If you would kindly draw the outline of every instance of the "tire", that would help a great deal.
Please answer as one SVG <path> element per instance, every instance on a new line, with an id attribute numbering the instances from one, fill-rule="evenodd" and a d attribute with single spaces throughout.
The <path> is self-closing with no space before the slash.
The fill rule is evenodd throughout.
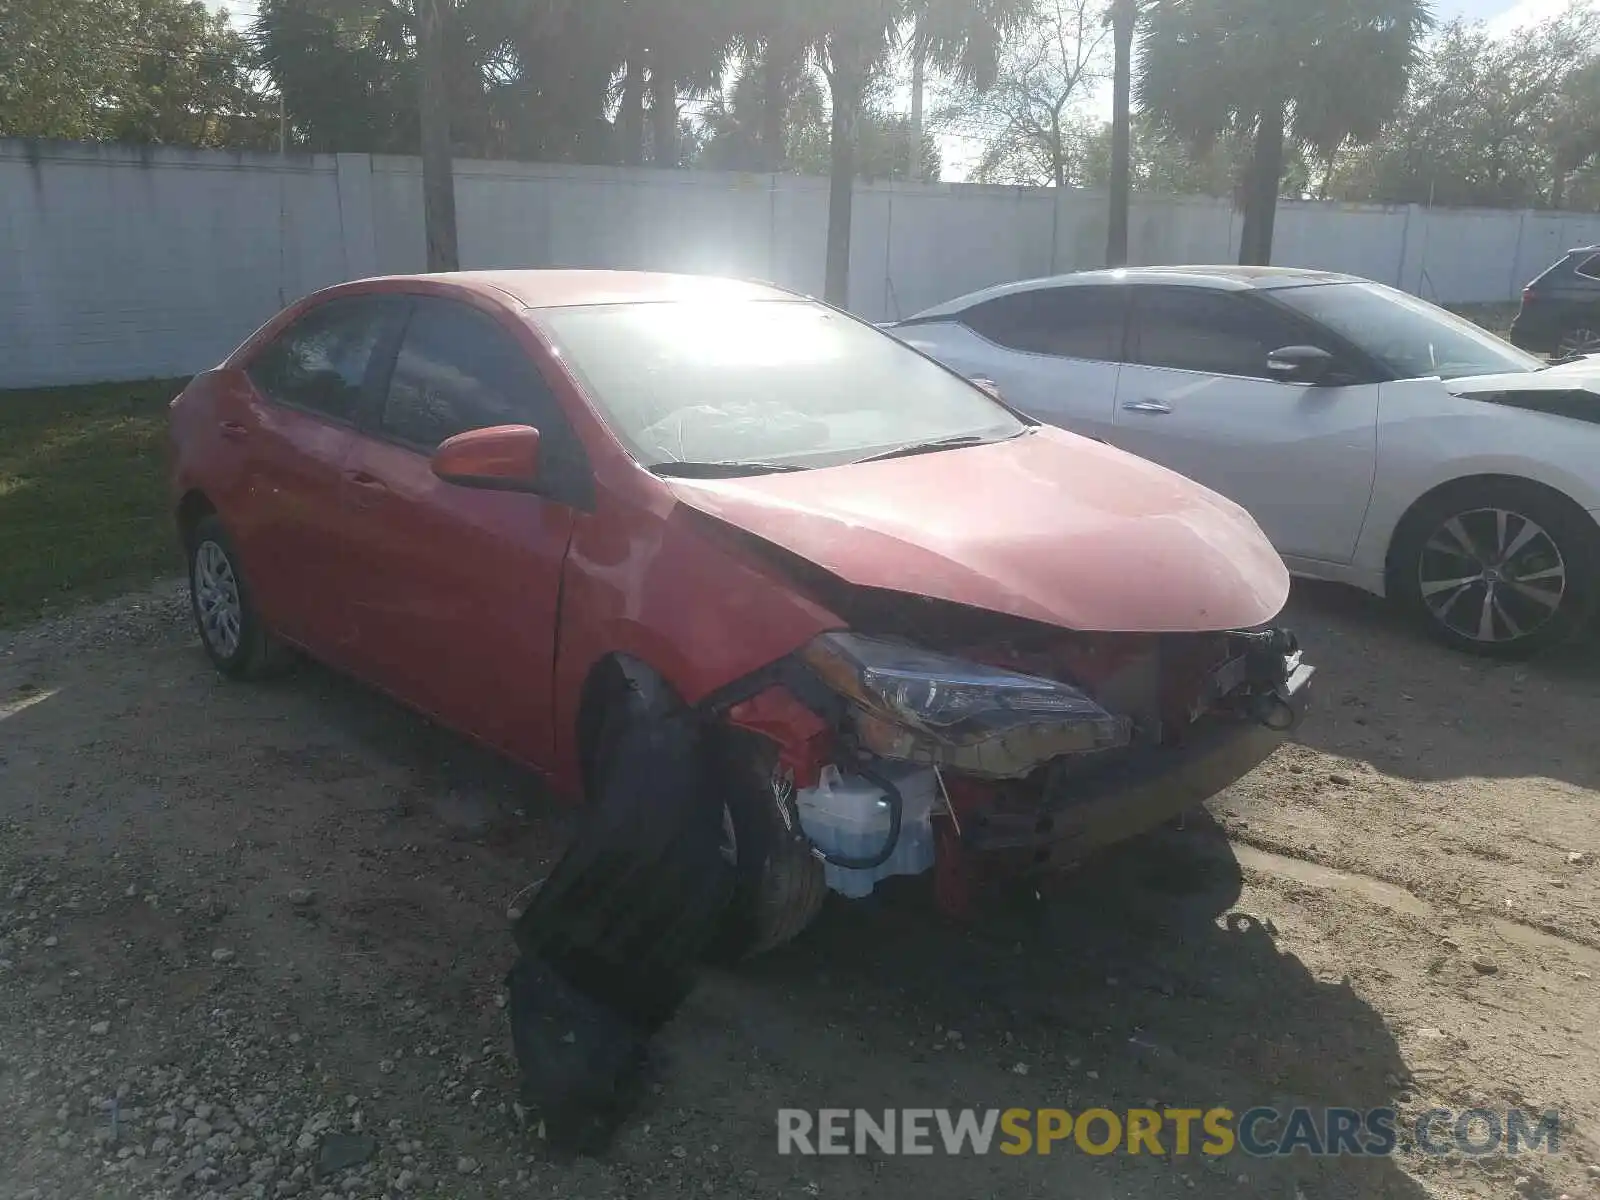
<path id="1" fill-rule="evenodd" d="M 191 607 L 202 645 L 219 672 L 233 680 L 257 680 L 281 673 L 293 663 L 293 654 L 269 632 L 256 610 L 236 552 L 219 518 L 212 513 L 197 520 L 186 537 Z"/>
<path id="2" fill-rule="evenodd" d="M 1558 340 L 1552 357 L 1564 357 L 1575 354 L 1590 354 L 1600 352 L 1600 321 L 1581 323 L 1563 331 Z"/>
<path id="3" fill-rule="evenodd" d="M 731 731 L 721 738 L 714 751 L 724 792 L 722 857 L 733 873 L 733 895 L 707 959 L 727 965 L 776 948 L 798 937 L 819 915 L 827 893 L 822 865 L 810 852 L 809 843 L 786 829 L 771 789 L 770 756 L 763 754 L 765 740 Z M 651 719 L 649 714 L 677 704 L 661 695 L 633 692 L 615 697 L 607 709 L 598 739 L 594 776 L 597 794 L 603 793 L 608 766 L 629 720 Z"/>
<path id="4" fill-rule="evenodd" d="M 732 835 L 724 849 L 735 875 L 733 899 L 712 950 L 713 960 L 730 964 L 777 948 L 801 935 L 821 912 L 827 893 L 823 864 L 811 853 L 809 842 L 786 827 L 772 789 L 770 764 L 750 736 L 730 736 L 725 752 L 726 771 L 731 783 L 725 802 L 724 829 Z"/>
<path id="5" fill-rule="evenodd" d="M 1459 650 L 1494 658 L 1524 658 L 1567 642 L 1587 625 L 1600 599 L 1600 531 L 1586 513 L 1551 489 L 1519 479 L 1492 479 L 1447 488 L 1420 501 L 1402 522 L 1391 557 L 1392 594 L 1438 639 Z"/>

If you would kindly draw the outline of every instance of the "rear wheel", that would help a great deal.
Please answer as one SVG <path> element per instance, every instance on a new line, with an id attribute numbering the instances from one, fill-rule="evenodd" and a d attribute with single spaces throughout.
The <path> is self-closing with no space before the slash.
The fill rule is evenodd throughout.
<path id="1" fill-rule="evenodd" d="M 187 543 L 192 611 L 204 649 L 220 672 L 231 679 L 257 679 L 279 673 L 292 663 L 292 653 L 267 630 L 254 606 L 254 602 L 240 567 L 238 556 L 218 516 L 210 514 L 200 518 L 188 532 Z"/>
<path id="2" fill-rule="evenodd" d="M 1591 323 L 1581 323 L 1563 332 L 1558 342 L 1556 353 L 1556 357 L 1565 357 L 1578 354 L 1600 353 L 1600 328 Z"/>
<path id="3" fill-rule="evenodd" d="M 1586 625 L 1600 594 L 1596 552 L 1600 534 L 1589 517 L 1557 493 L 1528 482 L 1507 479 L 1486 481 L 1444 491 L 1423 501 L 1406 519 L 1397 538 L 1393 562 L 1395 592 L 1438 638 L 1457 648 L 1493 657 L 1522 657 L 1564 642 Z"/>

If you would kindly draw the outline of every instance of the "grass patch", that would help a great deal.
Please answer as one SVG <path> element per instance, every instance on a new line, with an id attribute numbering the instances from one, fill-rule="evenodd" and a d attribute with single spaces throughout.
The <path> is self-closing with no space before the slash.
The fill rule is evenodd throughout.
<path id="1" fill-rule="evenodd" d="M 108 596 L 182 568 L 167 504 L 166 406 L 185 381 L 155 380 L 142 382 L 0 392 L 0 626 L 19 624 L 68 603 Z"/>

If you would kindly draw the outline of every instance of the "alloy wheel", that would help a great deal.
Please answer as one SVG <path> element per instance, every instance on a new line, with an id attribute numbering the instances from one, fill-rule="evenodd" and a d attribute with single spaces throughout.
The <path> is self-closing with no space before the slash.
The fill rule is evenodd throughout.
<path id="1" fill-rule="evenodd" d="M 1544 527 L 1522 514 L 1503 508 L 1463 510 L 1442 523 L 1425 542 L 1417 567 L 1420 596 L 1433 618 L 1457 636 L 1483 644 L 1508 644 L 1534 635 L 1555 617 L 1567 594 L 1568 569 L 1559 545 Z"/>
<path id="2" fill-rule="evenodd" d="M 1557 357 L 1565 357 L 1570 355 L 1600 353 L 1600 331 L 1586 326 L 1581 326 L 1570 330 L 1563 334 L 1557 348 Z"/>
<path id="3" fill-rule="evenodd" d="M 215 541 L 205 540 L 196 547 L 193 565 L 193 584 L 196 610 L 202 635 L 213 652 L 225 659 L 230 658 L 238 651 L 242 634 L 242 604 L 237 576 L 225 550 Z"/>

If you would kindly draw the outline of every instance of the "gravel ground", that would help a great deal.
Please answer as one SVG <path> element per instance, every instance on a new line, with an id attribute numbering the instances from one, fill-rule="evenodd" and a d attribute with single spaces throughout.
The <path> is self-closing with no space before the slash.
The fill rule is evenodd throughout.
<path id="1" fill-rule="evenodd" d="M 563 822 L 530 779 L 363 689 L 311 666 L 272 686 L 226 685 L 204 663 L 175 584 L 0 637 L 0 1200 L 106 1197 L 896 1197 L 1411 1197 L 1600 1196 L 1600 822 L 1600 758 L 1588 720 L 1600 695 L 1600 658 L 1590 651 L 1535 668 L 1482 664 L 1424 644 L 1372 602 L 1331 589 L 1301 589 L 1293 613 L 1319 674 L 1319 706 L 1301 737 L 1182 829 L 1143 840 L 1058 881 L 1039 905 L 994 907 L 967 928 L 942 923 L 915 880 L 863 905 L 834 904 L 795 946 L 708 981 L 665 1035 L 652 1098 L 606 1162 L 551 1163 L 515 1108 L 500 983 L 510 959 L 505 906 L 562 844 Z M 1397 1106 L 1406 1120 L 1432 1107 L 1558 1108 L 1564 1127 L 1557 1155 L 1313 1160 L 1059 1154 L 1021 1158 L 780 1158 L 772 1131 L 777 1107 L 1289 1105 Z"/>

